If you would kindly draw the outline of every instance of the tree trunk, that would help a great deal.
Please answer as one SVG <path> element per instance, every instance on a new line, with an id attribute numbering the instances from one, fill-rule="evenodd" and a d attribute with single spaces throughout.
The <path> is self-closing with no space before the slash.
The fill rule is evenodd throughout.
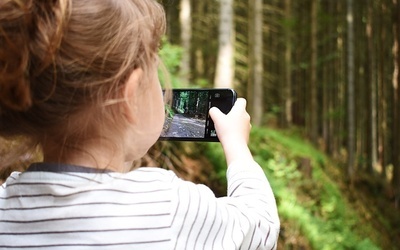
<path id="1" fill-rule="evenodd" d="M 254 125 L 259 126 L 262 124 L 262 118 L 264 109 L 263 106 L 263 4 L 262 0 L 250 0 L 249 2 L 252 9 L 253 16 L 250 16 L 250 23 L 253 27 L 251 36 L 252 44 L 253 44 L 250 49 L 251 54 L 250 58 L 253 59 L 249 66 L 252 68 L 251 73 L 250 79 L 252 79 L 252 83 L 253 89 L 251 107 L 252 105 L 252 120 Z"/>
<path id="2" fill-rule="evenodd" d="M 246 96 L 248 101 L 249 101 L 247 109 L 250 114 L 253 115 L 253 104 L 252 99 L 254 95 L 254 80 L 253 78 L 255 74 L 254 71 L 255 70 L 253 66 L 254 62 L 254 56 L 252 50 L 254 46 L 254 37 L 255 29 L 253 24 L 254 12 L 254 1 L 252 0 L 248 0 L 248 4 L 247 8 L 248 12 L 247 29 L 248 29 L 247 36 L 248 37 L 247 52 L 248 61 L 247 66 L 248 76 L 246 90 L 247 96 Z"/>
<path id="3" fill-rule="evenodd" d="M 393 48 L 394 62 L 395 68 L 393 74 L 394 103 L 393 133 L 393 147 L 392 154 L 393 170 L 392 185 L 394 189 L 395 193 L 395 204 L 397 208 L 399 206 L 400 198 L 400 134 L 400 85 L 399 87 L 400 81 L 400 23 L 400 0 L 394 0 L 395 10 L 395 17 L 393 20 L 394 24 L 393 27 L 395 36 L 394 37 L 394 44 Z"/>
<path id="4" fill-rule="evenodd" d="M 191 5 L 190 0 L 181 0 L 180 5 L 180 13 L 179 13 L 181 32 L 181 45 L 183 49 L 183 52 L 180 67 L 180 78 L 182 86 L 184 87 L 189 85 L 190 76 L 191 48 L 192 31 L 191 10 Z"/>
<path id="5" fill-rule="evenodd" d="M 389 164 L 389 158 L 388 156 L 390 151 L 389 140 L 390 135 L 389 132 L 389 122 L 388 117 L 390 96 L 387 94 L 389 93 L 388 88 L 389 84 L 387 84 L 386 79 L 386 68 L 387 52 L 386 43 L 388 34 L 388 30 L 385 26 L 385 24 L 388 7 L 386 2 L 384 2 L 380 5 L 379 12 L 379 22 L 377 26 L 377 33 L 379 34 L 378 45 L 378 61 L 379 67 L 377 79 L 378 79 L 379 92 L 378 101 L 379 99 L 378 119 L 379 123 L 378 136 L 378 140 L 379 144 L 378 149 L 379 164 L 382 168 L 381 175 L 383 179 L 387 178 L 386 168 Z"/>
<path id="6" fill-rule="evenodd" d="M 335 69 L 337 69 L 337 73 L 335 78 L 336 86 L 334 108 L 335 106 L 335 112 L 339 115 L 335 118 L 334 127 L 334 136 L 335 134 L 334 143 L 334 158 L 339 159 L 342 157 L 341 152 L 343 145 L 344 139 L 342 135 L 345 134 L 346 126 L 344 117 L 345 111 L 346 96 L 345 95 L 346 83 L 345 74 L 346 56 L 344 47 L 343 43 L 344 39 L 344 32 L 340 31 L 344 29 L 345 24 L 339 23 L 339 29 L 338 38 L 336 44 L 336 49 L 340 57 L 336 61 Z M 336 1 L 337 13 L 342 13 L 346 11 L 346 7 L 344 2 L 340 1 Z"/>
<path id="7" fill-rule="evenodd" d="M 291 4 L 291 0 L 285 0 L 285 18 L 286 22 L 285 31 L 285 79 L 284 81 L 285 83 L 283 90 L 283 106 L 284 108 L 283 115 L 284 113 L 283 122 L 284 127 L 291 126 L 292 122 L 292 85 L 291 78 L 292 56 L 292 38 L 291 31 L 293 27 L 292 26 L 291 17 L 292 19 L 291 10 L 292 6 Z"/>
<path id="8" fill-rule="evenodd" d="M 324 73 L 325 77 L 323 97 L 323 118 L 323 135 L 325 148 L 325 152 L 331 156 L 332 150 L 332 138 L 334 137 L 332 124 L 333 124 L 334 115 L 333 97 L 332 93 L 334 93 L 336 84 L 335 79 L 336 70 L 334 66 L 335 59 L 333 58 L 326 63 L 326 64 Z M 328 25 L 328 31 L 329 37 L 328 41 L 326 45 L 325 54 L 328 55 L 336 52 L 335 42 L 337 38 L 337 29 L 338 25 L 335 12 L 336 8 L 336 3 L 333 1 L 329 1 L 325 3 L 329 14 L 329 16 L 332 20 Z"/>
<path id="9" fill-rule="evenodd" d="M 347 76 L 347 118 L 348 122 L 347 127 L 347 147 L 348 155 L 347 164 L 348 176 L 352 184 L 354 176 L 355 168 L 355 133 L 355 120 L 354 87 L 354 76 L 355 72 L 354 65 L 354 33 L 353 0 L 347 0 L 347 33 L 348 37 L 347 46 L 347 69 L 348 67 Z"/>
<path id="10" fill-rule="evenodd" d="M 376 68 L 376 64 L 375 47 L 374 38 L 373 31 L 374 33 L 373 23 L 373 19 L 374 5 L 372 0 L 368 0 L 368 14 L 366 30 L 368 46 L 369 78 L 369 102 L 370 106 L 369 113 L 369 129 L 368 133 L 369 141 L 368 155 L 369 153 L 367 168 L 368 172 L 372 173 L 377 163 L 377 102 L 376 98 L 377 94 L 376 80 L 377 80 Z"/>
<path id="11" fill-rule="evenodd" d="M 312 0 L 311 7 L 311 60 L 310 95 L 310 137 L 313 143 L 318 144 L 318 100 L 317 69 L 318 49 L 317 38 L 318 40 L 317 33 L 317 25 L 318 19 L 317 21 L 318 7 L 318 0 Z"/>
<path id="12" fill-rule="evenodd" d="M 355 73 L 355 92 L 359 98 L 355 98 L 356 108 L 356 146 L 357 144 L 356 155 L 358 155 L 360 160 L 356 162 L 357 169 L 366 169 L 366 167 L 368 152 L 367 142 L 369 137 L 368 134 L 368 126 L 369 122 L 368 118 L 369 108 L 367 108 L 369 104 L 369 86 L 367 77 L 366 61 L 367 63 L 366 54 L 367 50 L 366 42 L 358 43 L 355 49 L 355 69 L 357 69 L 357 73 Z M 364 41 L 366 41 L 365 29 L 361 28 L 365 26 L 363 19 L 365 15 L 363 9 L 365 9 L 364 4 L 357 1 L 353 1 L 354 9 L 359 11 L 353 12 L 355 31 L 355 37 L 360 37 Z"/>
<path id="13" fill-rule="evenodd" d="M 325 97 L 327 110 L 325 114 L 327 118 L 326 119 L 325 127 L 324 132 L 324 141 L 326 145 L 326 153 L 331 156 L 333 152 L 333 138 L 335 137 L 334 132 L 333 123 L 334 125 L 334 110 L 335 108 L 333 104 L 334 100 L 334 93 L 336 89 L 336 84 L 335 77 L 336 73 L 335 62 L 336 59 L 332 58 L 327 67 L 327 77 L 328 87 L 326 87 Z M 330 1 L 328 3 L 329 14 L 333 20 L 329 27 L 329 33 L 331 37 L 329 40 L 327 50 L 328 48 L 328 53 L 337 52 L 335 45 L 337 38 L 337 29 L 338 25 L 336 17 L 336 2 Z"/>
<path id="14" fill-rule="evenodd" d="M 234 30 L 233 25 L 233 0 L 220 0 L 220 10 L 219 33 L 219 45 L 214 86 L 218 88 L 226 87 L 227 88 L 233 88 L 234 70 L 234 39 L 233 34 Z"/>
<path id="15" fill-rule="evenodd" d="M 207 39 L 203 34 L 207 34 L 209 29 L 209 25 L 205 25 L 203 20 L 195 17 L 200 16 L 206 18 L 210 14 L 206 12 L 205 7 L 208 1 L 193 1 L 192 4 L 192 16 L 195 15 L 192 19 L 193 38 L 192 49 L 191 77 L 194 79 L 205 78 L 206 70 L 206 65 L 204 51 L 205 49 L 203 45 Z M 197 34 L 202 34 L 199 38 Z"/>

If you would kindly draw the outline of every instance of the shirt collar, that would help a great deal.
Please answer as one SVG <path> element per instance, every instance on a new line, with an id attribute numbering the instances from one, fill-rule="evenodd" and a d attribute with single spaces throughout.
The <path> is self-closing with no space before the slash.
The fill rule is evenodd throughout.
<path id="1" fill-rule="evenodd" d="M 107 169 L 101 169 L 82 166 L 58 163 L 33 163 L 28 167 L 27 172 L 66 172 L 87 173 L 109 173 L 114 171 Z"/>

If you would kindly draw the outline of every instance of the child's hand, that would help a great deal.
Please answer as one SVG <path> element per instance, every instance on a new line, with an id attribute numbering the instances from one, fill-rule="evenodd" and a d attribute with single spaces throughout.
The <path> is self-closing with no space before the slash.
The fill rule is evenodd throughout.
<path id="1" fill-rule="evenodd" d="M 214 107 L 210 109 L 209 113 L 211 117 L 214 122 L 217 134 L 220 141 L 224 149 L 228 164 L 228 165 L 235 160 L 244 159 L 249 160 L 249 156 L 251 160 L 252 158 L 251 154 L 247 146 L 248 141 L 251 127 L 250 121 L 250 117 L 246 110 L 246 100 L 242 98 L 238 98 L 231 111 L 226 115 L 221 112 L 218 108 Z"/>

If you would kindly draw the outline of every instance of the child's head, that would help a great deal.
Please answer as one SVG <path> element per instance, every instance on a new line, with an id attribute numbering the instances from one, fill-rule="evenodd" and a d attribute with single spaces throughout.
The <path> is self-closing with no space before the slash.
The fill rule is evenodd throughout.
<path id="1" fill-rule="evenodd" d="M 163 8 L 155 0 L 2 0 L 0 4 L 0 136 L 27 136 L 39 144 L 49 140 L 69 148 L 79 147 L 81 141 L 101 137 L 108 140 L 117 140 L 124 135 L 117 133 L 133 122 L 124 115 L 124 108 L 119 104 L 128 98 L 125 86 L 133 71 L 140 72 L 140 87 L 146 90 L 149 81 L 154 80 L 157 64 L 158 47 L 165 28 L 165 18 Z M 138 108 L 131 105 L 126 105 L 133 109 Z"/>

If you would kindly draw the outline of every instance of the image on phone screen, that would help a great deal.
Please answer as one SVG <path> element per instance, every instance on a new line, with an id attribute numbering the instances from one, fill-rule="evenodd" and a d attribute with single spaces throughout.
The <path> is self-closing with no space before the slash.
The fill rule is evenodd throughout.
<path id="1" fill-rule="evenodd" d="M 160 139 L 163 140 L 176 140 L 199 141 L 218 141 L 217 135 L 212 121 L 208 113 L 209 109 L 214 106 L 219 107 L 223 113 L 228 113 L 232 107 L 236 99 L 236 93 L 230 89 L 173 89 L 171 100 L 165 104 L 166 113 L 166 117 Z"/>

